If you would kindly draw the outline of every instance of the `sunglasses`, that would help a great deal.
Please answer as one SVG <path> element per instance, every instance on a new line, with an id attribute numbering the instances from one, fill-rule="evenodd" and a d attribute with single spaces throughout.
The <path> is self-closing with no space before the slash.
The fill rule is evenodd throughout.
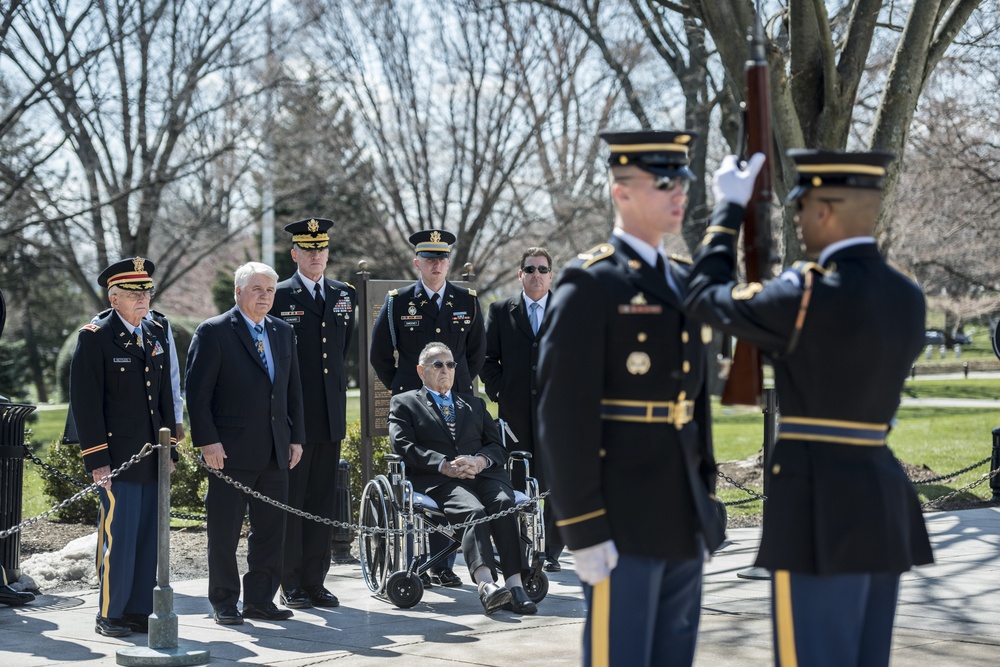
<path id="1" fill-rule="evenodd" d="M 686 178 L 682 176 L 677 176 L 669 178 L 662 177 L 657 179 L 655 183 L 655 189 L 662 191 L 671 191 L 679 187 L 684 193 L 688 192 L 690 185 L 690 181 Z"/>
<path id="2" fill-rule="evenodd" d="M 532 265 L 521 267 L 521 271 L 529 275 L 535 273 L 536 269 L 541 274 L 546 274 L 550 273 L 551 269 L 547 266 L 533 266 Z"/>
<path id="3" fill-rule="evenodd" d="M 439 360 L 438 361 L 430 362 L 424 365 L 425 366 L 440 370 L 441 368 L 446 367 L 450 370 L 454 370 L 457 366 L 457 362 L 452 361 L 443 362 Z"/>

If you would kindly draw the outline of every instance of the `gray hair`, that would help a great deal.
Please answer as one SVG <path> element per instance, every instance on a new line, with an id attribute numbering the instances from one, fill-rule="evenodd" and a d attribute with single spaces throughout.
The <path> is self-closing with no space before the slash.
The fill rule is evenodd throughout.
<path id="1" fill-rule="evenodd" d="M 420 366 L 424 366 L 428 360 L 432 357 L 442 353 L 448 353 L 454 355 L 448 346 L 443 343 L 435 341 L 427 344 L 421 351 L 418 358 L 418 363 Z"/>
<path id="2" fill-rule="evenodd" d="M 241 289 L 245 288 L 254 274 L 263 274 L 273 279 L 276 284 L 279 278 L 273 268 L 266 264 L 259 262 L 251 261 L 240 266 L 236 269 L 234 279 L 234 297 L 235 295 L 235 289 Z"/>

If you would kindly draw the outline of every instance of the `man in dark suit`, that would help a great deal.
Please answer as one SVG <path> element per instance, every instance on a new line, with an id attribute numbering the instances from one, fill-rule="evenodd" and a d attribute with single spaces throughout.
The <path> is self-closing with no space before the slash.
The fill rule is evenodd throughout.
<path id="1" fill-rule="evenodd" d="M 253 490 L 285 504 L 288 492 L 288 470 L 299 463 L 305 438 L 301 384 L 293 328 L 279 319 L 267 315 L 273 304 L 277 274 L 266 264 L 250 262 L 239 267 L 235 274 L 235 308 L 205 321 L 196 329 L 189 351 L 186 380 L 188 408 L 193 446 L 201 448 L 205 463 Z M 279 621 L 293 616 L 290 610 L 277 608 L 273 601 L 281 580 L 285 512 L 269 504 L 246 497 L 242 491 L 211 474 L 206 499 L 208 541 L 209 597 L 217 624 L 240 625 L 245 617 Z M 250 522 L 247 558 L 249 569 L 243 578 L 243 614 L 236 609 L 240 588 L 236 550 L 248 501 Z"/>
<path id="2" fill-rule="evenodd" d="M 715 177 L 716 210 L 693 268 L 687 302 L 692 314 L 759 347 L 772 358 L 781 418 L 773 457 L 762 539 L 756 564 L 772 570 L 773 616 L 776 664 L 888 665 L 900 573 L 933 559 L 917 496 L 905 473 L 886 444 L 886 437 L 899 405 L 902 387 L 923 344 L 925 301 L 919 285 L 887 264 L 872 237 L 881 205 L 884 176 L 893 154 L 794 150 L 789 153 L 798 170 L 798 182 L 787 198 L 798 206 L 796 218 L 805 252 L 817 262 L 800 262 L 767 285 L 733 283 L 737 236 L 763 156 L 754 156 L 746 169 L 740 169 L 734 156 L 727 157 Z"/>
<path id="3" fill-rule="evenodd" d="M 687 166 L 687 152 L 693 137 L 688 131 L 602 132 L 610 149 L 609 176 L 616 223 L 611 240 L 583 253 L 562 271 L 543 323 L 539 373 L 539 443 L 544 460 L 560 462 L 546 472 L 561 533 L 573 554 L 589 605 L 584 635 L 584 664 L 688 666 L 693 660 L 700 610 L 702 567 L 705 553 L 721 545 L 725 531 L 714 498 L 716 474 L 709 417 L 709 398 L 705 383 L 708 331 L 681 310 L 686 267 L 665 257 L 661 245 L 665 234 L 679 234 L 685 214 L 688 183 L 694 176 Z"/>
<path id="4" fill-rule="evenodd" d="M 508 441 L 508 448 L 526 451 L 533 453 L 532 470 L 543 491 L 548 489 L 545 479 L 546 462 L 542 461 L 535 443 L 539 389 L 536 375 L 539 352 L 538 332 L 549 299 L 552 274 L 552 259 L 547 249 L 532 246 L 522 254 L 519 264 L 518 279 L 522 286 L 521 293 L 490 305 L 486 320 L 486 357 L 481 373 L 487 395 L 499 405 L 499 417 L 506 422 L 518 442 Z M 559 556 L 564 548 L 555 523 L 555 513 L 551 509 L 545 513 L 545 552 L 541 555 L 546 572 L 560 571 Z"/>
<path id="5" fill-rule="evenodd" d="M 413 262 L 419 273 L 419 281 L 405 288 L 390 291 L 373 327 L 370 349 L 370 362 L 381 382 L 394 394 L 417 389 L 422 386 L 417 370 L 419 353 L 429 342 L 442 342 L 452 350 L 456 361 L 455 385 L 461 392 L 474 393 L 473 382 L 483 365 L 485 352 L 484 324 L 475 290 L 454 285 L 446 280 L 450 262 L 451 245 L 456 241 L 455 234 L 441 230 L 422 230 L 411 235 L 408 240 L 414 245 L 415 257 Z M 461 586 L 461 579 L 453 572 L 454 556 L 445 565 L 424 576 L 424 585 Z M 447 546 L 447 541 L 435 533 L 430 539 L 432 549 L 437 552 Z"/>
<path id="6" fill-rule="evenodd" d="M 138 257 L 115 262 L 99 275 L 98 284 L 107 290 L 112 309 L 102 318 L 81 328 L 70 368 L 70 406 L 74 414 L 85 467 L 96 482 L 101 481 L 149 443 L 157 443 L 159 428 L 176 428 L 170 384 L 170 364 L 165 333 L 159 323 L 147 319 L 155 266 L 149 259 Z M 156 522 L 158 469 L 155 456 L 147 456 L 101 487 L 97 554 L 100 594 L 95 632 L 107 636 L 123 636 L 148 628 L 148 615 L 152 612 L 157 552 Z"/>
<path id="7" fill-rule="evenodd" d="M 417 372 L 425 386 L 392 397 L 389 419 L 390 438 L 395 451 L 403 457 L 414 489 L 433 498 L 452 523 L 457 524 L 501 512 L 514 506 L 514 492 L 504 467 L 506 456 L 495 424 L 482 398 L 452 391 L 456 365 L 451 351 L 442 343 L 429 343 L 419 355 Z M 490 614 L 506 606 L 517 613 L 530 614 L 538 611 L 522 587 L 521 576 L 526 567 L 516 515 L 512 514 L 464 530 L 462 540 L 464 558 L 479 589 L 479 597 L 486 613 Z M 496 545 L 506 586 L 497 585 L 491 535 Z"/>
<path id="8" fill-rule="evenodd" d="M 304 405 L 305 437 L 302 460 L 289 474 L 289 505 L 315 515 L 333 519 L 335 515 L 336 486 L 332 483 L 338 471 L 342 441 L 346 431 L 346 400 L 347 380 L 345 358 L 355 327 L 356 292 L 352 285 L 325 278 L 324 273 L 329 257 L 329 230 L 334 222 L 321 218 L 312 218 L 288 224 L 284 229 L 292 235 L 291 256 L 297 266 L 297 272 L 289 279 L 278 283 L 271 315 L 282 319 L 294 329 Z M 289 514 L 286 521 L 281 601 L 290 608 L 337 607 L 340 600 L 323 585 L 331 563 L 331 526 Z"/>

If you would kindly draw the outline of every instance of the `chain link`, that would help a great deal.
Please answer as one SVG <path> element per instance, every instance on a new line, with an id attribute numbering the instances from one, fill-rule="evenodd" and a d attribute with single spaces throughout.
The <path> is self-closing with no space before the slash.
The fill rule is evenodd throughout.
<path id="1" fill-rule="evenodd" d="M 918 480 L 910 479 L 909 481 L 915 485 L 920 485 L 929 484 L 950 479 L 975 469 L 991 461 L 991 457 L 986 457 L 985 459 L 949 474 Z"/>
<path id="2" fill-rule="evenodd" d="M 726 506 L 734 506 L 746 504 L 753 502 L 762 501 L 767 499 L 767 497 L 741 484 L 732 478 L 725 474 L 719 469 L 716 474 L 730 484 L 752 496 L 752 498 L 744 499 L 738 501 L 726 502 L 722 503 Z"/>
<path id="3" fill-rule="evenodd" d="M 932 507 L 952 498 L 962 493 L 978 486 L 992 479 L 1000 473 L 1000 468 L 982 475 L 981 478 L 962 487 L 954 491 L 934 499 L 921 504 L 921 508 Z"/>

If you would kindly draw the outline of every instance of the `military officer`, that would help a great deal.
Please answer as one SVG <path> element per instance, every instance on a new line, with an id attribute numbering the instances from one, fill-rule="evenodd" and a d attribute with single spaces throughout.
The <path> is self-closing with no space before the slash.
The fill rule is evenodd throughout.
<path id="1" fill-rule="evenodd" d="M 714 500 L 716 472 L 709 420 L 709 401 L 705 381 L 709 332 L 681 310 L 688 267 L 663 254 L 663 236 L 680 232 L 686 209 L 688 184 L 694 177 L 687 165 L 692 132 L 651 131 L 601 132 L 609 147 L 609 182 L 616 217 L 610 240 L 582 253 L 561 271 L 543 323 L 538 379 L 540 390 L 538 443 L 546 460 L 559 462 L 547 469 L 559 532 L 575 556 L 577 574 L 583 582 L 588 608 L 583 647 L 584 665 L 691 665 L 699 620 L 703 559 L 722 542 L 724 528 Z"/>
<path id="2" fill-rule="evenodd" d="M 81 328 L 70 368 L 70 402 L 74 413 L 85 467 L 98 482 L 141 450 L 145 443 L 155 443 L 161 426 L 174 430 L 175 418 L 170 385 L 170 364 L 164 331 L 158 322 L 146 319 L 153 282 L 154 262 L 138 257 L 113 263 L 98 276 L 98 285 L 107 289 L 113 312 Z M 156 553 L 157 464 L 155 456 L 146 456 L 112 481 L 106 481 L 100 490 L 101 508 L 97 557 L 100 591 L 95 631 L 105 636 L 124 636 L 133 631 L 145 631 L 152 608 L 152 592 L 155 585 Z"/>
<path id="3" fill-rule="evenodd" d="M 429 342 L 442 342 L 451 350 L 457 363 L 454 386 L 459 392 L 474 393 L 473 380 L 484 365 L 486 344 L 483 319 L 475 290 L 457 286 L 447 280 L 451 249 L 456 240 L 455 234 L 442 230 L 423 230 L 410 235 L 409 240 L 414 246 L 415 257 L 413 263 L 419 274 L 418 282 L 405 288 L 389 292 L 373 327 L 370 349 L 370 362 L 379 379 L 394 395 L 421 388 L 423 384 L 416 370 L 420 353 Z M 447 586 L 458 586 L 462 582 L 452 569 L 454 560 L 452 555 L 446 567 L 433 572 L 424 582 L 427 586 L 432 582 Z M 431 536 L 431 549 L 435 552 L 447 546 L 447 541 L 436 533 Z"/>
<path id="4" fill-rule="evenodd" d="M 821 150 L 790 150 L 799 178 L 788 199 L 798 207 L 796 219 L 806 254 L 817 261 L 799 263 L 767 285 L 734 283 L 731 278 L 736 256 L 735 241 L 762 156 L 755 156 L 743 170 L 730 155 L 715 175 L 716 208 L 702 248 L 693 267 L 687 301 L 691 314 L 759 346 L 772 360 L 781 413 L 757 565 L 772 570 L 773 617 L 776 665 L 888 665 L 900 573 L 933 559 L 917 496 L 900 465 L 886 445 L 886 436 L 900 402 L 901 390 L 924 339 L 925 300 L 917 284 L 885 263 L 873 237 L 886 169 L 895 156 L 885 152 L 849 153 Z"/>
<path id="5" fill-rule="evenodd" d="M 301 462 L 289 472 L 289 504 L 312 514 L 333 519 L 335 515 L 336 488 L 333 483 L 338 469 L 342 441 L 346 431 L 346 402 L 347 380 L 345 359 L 355 328 L 356 291 L 350 284 L 329 279 L 324 276 L 329 257 L 329 229 L 335 224 L 329 219 L 311 218 L 287 224 L 284 229 L 292 235 L 291 256 L 298 269 L 292 277 L 277 284 L 271 316 L 279 317 L 294 328 L 302 388 L 306 436 Z M 286 519 L 282 581 L 282 603 L 291 608 L 337 607 L 340 600 L 323 585 L 331 563 L 331 527 L 289 514 Z"/>

